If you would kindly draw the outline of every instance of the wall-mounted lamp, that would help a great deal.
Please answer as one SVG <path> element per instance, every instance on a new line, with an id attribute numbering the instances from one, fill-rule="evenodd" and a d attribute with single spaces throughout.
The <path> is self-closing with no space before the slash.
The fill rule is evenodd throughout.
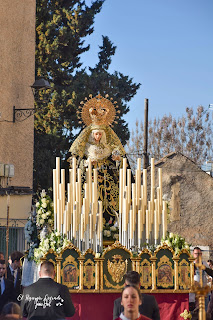
<path id="1" fill-rule="evenodd" d="M 16 109 L 14 105 L 13 108 L 13 123 L 15 123 L 15 121 L 19 121 L 20 122 L 25 120 L 35 113 L 35 108 L 34 108 Z M 46 89 L 50 89 L 51 87 L 48 81 L 44 79 L 41 78 L 41 79 L 36 80 L 32 86 L 31 87 L 34 96 L 35 98 L 35 94 L 36 90 Z"/>

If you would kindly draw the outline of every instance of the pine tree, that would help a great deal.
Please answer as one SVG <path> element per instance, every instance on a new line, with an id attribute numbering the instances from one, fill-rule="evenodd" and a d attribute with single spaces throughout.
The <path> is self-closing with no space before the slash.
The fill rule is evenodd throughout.
<path id="1" fill-rule="evenodd" d="M 83 0 L 79 1 L 73 0 L 37 0 L 37 7 L 36 32 L 36 75 L 47 79 L 51 84 L 51 90 L 41 91 L 37 94 L 36 101 L 35 128 L 34 178 L 34 191 L 44 188 L 47 189 L 52 185 L 52 170 L 55 166 L 55 157 L 60 156 L 63 160 L 63 166 L 68 166 L 66 160 L 69 148 L 75 137 L 73 129 L 82 128 L 78 121 L 76 112 L 81 101 L 90 94 L 94 96 L 99 93 L 103 95 L 107 94 L 119 103 L 121 117 L 129 111 L 129 107 L 126 104 L 135 94 L 140 85 L 132 82 L 132 79 L 118 72 L 111 74 L 108 71 L 111 62 L 111 58 L 115 53 L 116 48 L 107 37 L 103 37 L 103 44 L 98 55 L 99 60 L 97 64 L 94 68 L 89 68 L 89 73 L 86 69 L 83 69 L 80 60 L 81 54 L 89 50 L 89 45 L 85 46 L 84 41 L 85 37 L 90 35 L 93 31 L 94 17 L 101 9 L 104 0 L 96 0 L 88 7 Z M 114 128 L 124 145 L 129 138 L 129 133 L 128 126 L 122 118 L 120 118 Z"/>

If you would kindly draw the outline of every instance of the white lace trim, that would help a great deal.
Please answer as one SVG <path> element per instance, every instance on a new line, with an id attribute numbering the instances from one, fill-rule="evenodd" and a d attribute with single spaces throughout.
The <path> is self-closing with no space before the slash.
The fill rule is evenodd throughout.
<path id="1" fill-rule="evenodd" d="M 103 145 L 95 145 L 87 143 L 86 146 L 85 152 L 86 156 L 92 160 L 93 161 L 101 160 L 106 158 L 110 156 L 112 152 L 111 153 L 111 148 L 108 146 L 104 146 L 104 148 L 103 149 Z"/>

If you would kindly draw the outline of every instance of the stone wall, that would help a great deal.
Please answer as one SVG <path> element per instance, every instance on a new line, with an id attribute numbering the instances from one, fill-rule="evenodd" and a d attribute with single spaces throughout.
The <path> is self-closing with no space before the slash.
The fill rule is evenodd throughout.
<path id="1" fill-rule="evenodd" d="M 157 176 L 157 169 L 162 166 L 163 190 L 163 198 L 169 202 L 169 220 L 168 229 L 170 232 L 177 233 L 184 237 L 192 246 L 209 246 L 211 251 L 211 258 L 213 255 L 213 236 L 212 226 L 213 204 L 213 178 L 202 170 L 192 161 L 190 159 L 179 153 L 172 153 L 167 156 L 156 163 L 156 178 Z"/>

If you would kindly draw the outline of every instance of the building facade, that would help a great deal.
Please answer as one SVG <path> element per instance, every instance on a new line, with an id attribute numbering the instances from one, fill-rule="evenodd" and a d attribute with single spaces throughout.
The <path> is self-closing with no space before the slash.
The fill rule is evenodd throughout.
<path id="1" fill-rule="evenodd" d="M 0 83 L 0 99 L 1 103 L 0 110 L 0 251 L 5 251 L 5 234 L 8 220 L 10 228 L 10 240 L 9 253 L 17 249 L 22 251 L 24 247 L 23 228 L 31 210 L 32 198 L 33 174 L 34 123 L 34 119 L 32 115 L 26 119 L 15 111 L 15 109 L 28 109 L 34 107 L 34 98 L 31 86 L 35 80 L 35 32 L 36 0 L 6 0 L 1 3 L 0 14 L 0 25 L 1 29 L 0 38 L 0 68 L 1 72 Z"/>

